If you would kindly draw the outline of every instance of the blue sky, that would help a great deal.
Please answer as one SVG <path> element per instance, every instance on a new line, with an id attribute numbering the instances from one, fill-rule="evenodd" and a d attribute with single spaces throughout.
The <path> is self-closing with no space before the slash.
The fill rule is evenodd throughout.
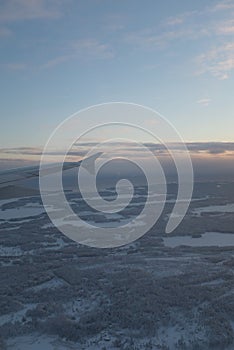
<path id="1" fill-rule="evenodd" d="M 186 141 L 233 141 L 234 117 L 233 99 L 234 81 L 234 0 L 199 0 L 195 1 L 187 0 L 141 1 L 135 0 L 3 0 L 0 3 L 0 50 L 1 98 L 0 111 L 1 115 L 0 148 L 21 147 L 39 147 L 43 146 L 53 129 L 68 116 L 82 108 L 99 103 L 113 101 L 127 101 L 145 105 L 155 109 L 172 122 Z"/>

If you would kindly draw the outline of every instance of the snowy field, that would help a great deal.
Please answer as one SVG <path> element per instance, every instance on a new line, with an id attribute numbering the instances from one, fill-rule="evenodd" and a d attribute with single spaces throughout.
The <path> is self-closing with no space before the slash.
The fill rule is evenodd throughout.
<path id="1" fill-rule="evenodd" d="M 35 196 L 18 198 L 0 201 L 0 349 L 23 350 L 119 350 L 145 350 L 204 349 L 230 350 L 234 348 L 234 252 L 233 211 L 234 195 L 231 190 L 233 185 L 220 184 L 219 190 L 226 193 L 226 198 L 215 198 L 216 185 L 202 186 L 197 188 L 189 211 L 178 231 L 169 236 L 164 234 L 164 228 L 175 200 L 175 192 L 169 193 L 166 206 L 157 226 L 139 240 L 127 246 L 116 249 L 96 249 L 83 246 L 71 241 L 55 228 L 45 213 L 39 197 Z M 68 198 L 73 209 L 91 223 L 96 220 L 107 226 L 128 220 L 144 202 L 144 193 L 142 188 L 134 200 L 128 217 L 124 212 L 107 217 L 93 214 L 75 194 L 71 193 Z M 65 218 L 61 217 L 59 208 L 49 208 L 58 212 L 58 223 L 63 224 Z M 115 198 L 112 191 L 108 191 L 109 200 Z"/>

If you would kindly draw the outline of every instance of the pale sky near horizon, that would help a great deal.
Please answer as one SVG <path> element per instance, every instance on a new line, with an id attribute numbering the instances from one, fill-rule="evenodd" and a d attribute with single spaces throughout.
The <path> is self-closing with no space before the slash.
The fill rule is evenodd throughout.
<path id="1" fill-rule="evenodd" d="M 114 101 L 131 102 L 148 106 L 160 112 L 177 128 L 185 141 L 233 141 L 234 117 L 233 99 L 234 85 L 234 0 L 166 0 L 162 1 L 148 0 L 144 1 L 136 0 L 77 0 L 1 0 L 0 5 L 0 50 L 1 98 L 0 111 L 1 115 L 0 148 L 31 147 L 43 146 L 53 129 L 68 116 L 81 109 L 99 103 Z"/>

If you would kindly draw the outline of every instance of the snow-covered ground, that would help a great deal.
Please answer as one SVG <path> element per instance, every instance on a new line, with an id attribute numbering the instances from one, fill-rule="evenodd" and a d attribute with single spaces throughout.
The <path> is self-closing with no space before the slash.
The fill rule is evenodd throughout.
<path id="1" fill-rule="evenodd" d="M 76 346 L 71 344 L 66 343 L 58 342 L 56 338 L 47 336 L 43 336 L 38 334 L 34 335 L 18 337 L 11 339 L 7 342 L 7 349 L 12 350 L 74 350 L 78 350 Z"/>
<path id="2" fill-rule="evenodd" d="M 44 214 L 44 208 L 36 197 L 0 201 L 0 239 L 0 260 L 1 274 L 0 325 L 2 337 L 9 350 L 103 350 L 130 349 L 141 350 L 182 349 L 185 342 L 194 341 L 195 346 L 199 346 L 200 341 L 204 347 L 218 334 L 216 341 L 225 344 L 227 339 L 230 343 L 234 338 L 229 330 L 232 315 L 233 271 L 233 259 L 234 233 L 218 233 L 218 226 L 199 237 L 196 222 L 202 227 L 206 219 L 202 212 L 217 212 L 230 213 L 234 212 L 234 204 L 210 206 L 194 209 L 195 216 L 188 215 L 187 222 L 181 236 L 162 236 L 160 231 L 151 232 L 129 246 L 108 250 L 94 249 L 74 244 L 57 231 Z M 69 201 L 81 215 L 86 215 L 89 222 L 95 224 L 93 214 L 82 204 L 80 198 L 74 198 Z M 103 222 L 106 226 L 125 222 L 130 215 L 113 214 L 113 223 Z M 49 209 L 58 212 L 58 224 L 62 225 L 69 222 L 59 214 L 60 209 L 51 207 Z M 209 200 L 209 196 L 205 192 L 203 197 L 193 199 L 193 201 Z M 167 200 L 168 208 L 175 202 L 174 195 Z M 167 249 L 187 244 L 190 248 Z M 152 337 L 147 335 L 146 327 L 154 331 Z M 144 221 L 136 220 L 133 224 L 142 225 Z M 225 314 L 218 306 L 226 307 Z M 135 196 L 139 198 L 145 199 L 144 194 Z M 140 200 L 131 206 L 141 205 Z M 152 197 L 153 202 L 157 201 L 157 196 Z M 165 216 L 170 215 L 166 207 Z M 81 219 L 79 230 L 83 228 Z M 132 337 L 134 346 L 129 343 Z M 215 215 L 209 219 L 214 222 Z M 109 199 L 115 199 L 114 193 Z M 207 247 L 199 250 L 195 247 Z M 81 333 L 76 337 L 76 330 Z M 233 220 L 230 215 L 230 226 Z M 230 227 L 226 232 L 232 232 Z M 215 249 L 211 246 L 222 247 Z"/>
<path id="3" fill-rule="evenodd" d="M 19 256 L 23 255 L 23 252 L 21 248 L 16 246 L 17 247 L 7 247 L 0 245 L 0 257 L 15 256 Z"/>
<path id="4" fill-rule="evenodd" d="M 24 308 L 19 311 L 15 312 L 14 312 L 0 316 L 0 326 L 4 324 L 9 322 L 14 323 L 18 321 L 21 321 L 22 317 L 24 317 L 27 311 L 34 308 L 37 305 L 35 304 L 28 304 L 24 306 Z"/>

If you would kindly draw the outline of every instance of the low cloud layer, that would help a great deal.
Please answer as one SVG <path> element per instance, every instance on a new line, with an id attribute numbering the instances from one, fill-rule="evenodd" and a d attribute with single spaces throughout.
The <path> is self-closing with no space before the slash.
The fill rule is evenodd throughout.
<path id="1" fill-rule="evenodd" d="M 193 164 L 195 176 L 197 180 L 205 178 L 208 179 L 234 179 L 234 143 L 230 142 L 191 142 L 186 144 L 191 156 Z M 8 169 L 12 168 L 39 164 L 42 152 L 42 148 L 20 147 L 18 148 L 4 148 L 0 149 L 0 170 Z M 112 147 L 112 153 L 115 157 L 126 158 L 134 162 L 134 158 L 144 158 L 147 162 L 151 159 L 145 159 L 146 155 L 144 149 L 132 143 L 127 143 L 113 142 Z M 176 177 L 176 169 L 169 152 L 164 145 L 151 143 L 145 143 L 144 146 L 157 155 L 167 175 L 171 177 Z M 67 155 L 66 161 L 76 161 L 81 159 L 97 144 L 94 142 L 85 142 L 75 146 Z M 62 151 L 57 150 L 49 153 L 48 159 L 52 162 L 61 161 L 63 155 Z M 169 144 L 171 150 L 181 152 L 182 145 L 177 143 Z M 106 157 L 105 153 L 103 153 L 102 158 Z"/>
<path id="2" fill-rule="evenodd" d="M 203 153 L 212 154 L 217 154 L 234 153 L 234 142 L 190 142 L 186 144 L 187 148 L 192 154 L 195 153 L 199 154 Z M 19 147 L 17 148 L 0 148 L 0 155 L 36 156 L 42 156 L 42 148 L 30 147 Z M 73 157 L 82 157 L 92 148 L 99 144 L 95 142 L 84 142 L 75 145 L 67 154 L 68 156 Z M 137 146 L 133 143 L 114 142 L 110 144 L 108 144 L 108 148 L 111 145 L 115 151 L 122 150 L 133 152 L 142 151 L 142 148 Z M 143 146 L 154 152 L 162 154 L 168 152 L 166 146 L 162 144 L 150 143 L 143 143 Z M 178 143 L 168 143 L 168 148 L 179 151 L 182 150 L 182 144 Z M 48 152 L 48 155 L 55 156 L 59 156 L 64 154 L 63 150 L 56 150 Z"/>

